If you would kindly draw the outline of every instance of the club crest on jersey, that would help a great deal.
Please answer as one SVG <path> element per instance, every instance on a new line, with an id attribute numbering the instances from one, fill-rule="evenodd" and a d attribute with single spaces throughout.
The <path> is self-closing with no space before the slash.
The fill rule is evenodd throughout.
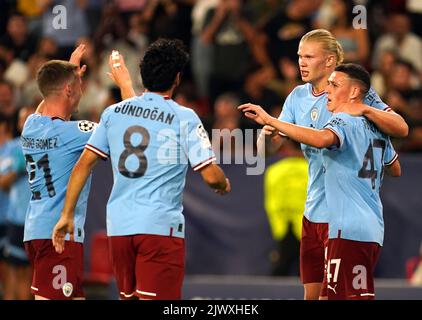
<path id="1" fill-rule="evenodd" d="M 62 288 L 63 293 L 66 297 L 70 297 L 72 295 L 73 289 L 73 285 L 69 282 L 68 282 L 64 284 Z"/>
<path id="2" fill-rule="evenodd" d="M 78 129 L 82 132 L 90 132 L 95 128 L 96 124 L 93 122 L 85 120 L 83 120 L 78 122 Z"/>
<path id="3" fill-rule="evenodd" d="M 310 116 L 311 114 L 311 119 L 312 121 L 316 121 L 318 117 L 318 110 L 317 108 L 313 108 L 311 111 Z"/>

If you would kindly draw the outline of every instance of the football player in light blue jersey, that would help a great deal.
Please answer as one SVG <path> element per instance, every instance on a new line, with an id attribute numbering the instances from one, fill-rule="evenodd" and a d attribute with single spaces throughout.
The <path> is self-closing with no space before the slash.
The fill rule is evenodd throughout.
<path id="1" fill-rule="evenodd" d="M 10 152 L 8 156 L 5 160 L 5 172 L 0 174 L 0 188 L 8 192 L 9 198 L 9 205 L 6 218 L 7 222 L 7 227 L 6 240 L 4 254 L 6 262 L 6 284 L 4 288 L 3 298 L 6 300 L 29 300 L 31 297 L 30 287 L 31 283 L 31 270 L 28 258 L 24 248 L 23 239 L 25 218 L 30 198 L 30 193 L 28 179 L 25 167 L 25 159 L 23 155 L 19 136 L 9 142 Z M 18 131 L 21 132 L 25 121 L 28 116 L 34 112 L 34 108 L 28 107 L 24 107 L 19 110 L 18 126 Z M 6 119 L 9 125 L 14 122 L 12 119 Z M 13 129 L 10 128 L 10 137 Z"/>
<path id="2" fill-rule="evenodd" d="M 189 162 L 194 171 L 200 172 L 205 182 L 218 193 L 224 194 L 230 191 L 230 184 L 220 167 L 215 164 L 215 157 L 207 134 L 199 118 L 194 111 L 178 104 L 171 99 L 174 90 L 180 82 L 182 72 L 188 61 L 188 56 L 180 40 L 159 39 L 148 48 L 140 66 L 142 79 L 146 90 L 141 96 L 136 96 L 109 107 L 102 114 L 100 123 L 88 143 L 70 178 L 61 220 L 56 225 L 53 235 L 53 242 L 58 252 L 63 251 L 65 234 L 76 232 L 76 216 L 75 205 L 91 169 L 99 158 L 111 159 L 114 181 L 113 187 L 107 206 L 107 231 L 110 241 L 113 270 L 116 278 L 121 300 L 137 297 L 143 299 L 180 299 L 184 275 L 185 247 L 185 223 L 183 214 L 182 197 Z M 122 68 L 121 62 L 116 62 L 116 68 Z"/>
<path id="3" fill-rule="evenodd" d="M 25 248 L 33 268 L 33 276 L 31 290 L 36 299 L 80 299 L 84 297 L 82 286 L 83 266 L 83 253 L 84 225 L 90 182 L 90 178 L 84 186 L 83 191 L 75 210 L 75 221 L 76 231 L 64 254 L 60 255 L 55 252 L 51 242 L 52 229 L 59 219 L 64 203 L 66 189 L 71 172 L 93 131 L 95 124 L 89 121 L 70 121 L 71 114 L 77 111 L 79 101 L 82 95 L 81 84 L 81 77 L 86 67 L 79 67 L 80 61 L 85 50 L 85 45 L 80 45 L 75 50 L 69 62 L 58 60 L 53 60 L 46 63 L 39 69 L 37 76 L 37 82 L 44 99 L 36 113 L 29 116 L 25 123 L 21 138 L 22 148 L 26 162 L 26 167 L 29 177 L 31 196 L 25 222 L 24 236 Z"/>
<path id="4" fill-rule="evenodd" d="M 7 243 L 7 214 L 9 206 L 9 197 L 8 190 L 0 187 L 0 283 L 4 289 L 8 286 L 6 273 L 7 269 L 7 262 L 5 259 L 4 253 Z M 12 149 L 12 145 L 11 141 L 13 136 L 11 126 L 11 119 L 0 112 L 0 176 L 8 173 L 10 169 L 10 156 Z"/>
<path id="5" fill-rule="evenodd" d="M 322 129 L 314 129 L 289 123 L 270 117 L 261 107 L 249 104 L 240 107 L 247 117 L 253 119 L 263 125 L 269 125 L 297 141 L 322 150 L 323 156 L 324 185 L 329 216 L 329 227 L 327 261 L 327 269 L 322 294 L 330 299 L 374 299 L 373 274 L 383 241 L 384 228 L 381 203 L 379 192 L 385 168 L 391 176 L 400 176 L 401 172 L 397 156 L 391 144 L 389 137 L 380 131 L 373 123 L 363 116 L 354 117 L 344 112 L 343 103 L 360 104 L 370 87 L 370 77 L 365 69 L 355 64 L 339 65 L 329 78 L 329 84 L 326 89 L 328 102 L 327 107 L 333 114 Z"/>
<path id="6" fill-rule="evenodd" d="M 285 102 L 279 119 L 295 124 L 320 130 L 331 116 L 331 112 L 326 109 L 327 97 L 325 90 L 330 75 L 343 59 L 343 51 L 340 45 L 329 31 L 322 29 L 318 29 L 307 33 L 301 39 L 298 50 L 299 64 L 302 79 L 306 84 L 298 86 L 290 93 Z M 321 151 L 316 148 L 302 144 L 302 149 L 309 164 L 308 175 L 308 189 L 303 222 L 300 256 L 300 272 L 305 291 L 305 299 L 318 299 L 324 274 L 325 258 L 324 260 L 328 231 L 328 217 L 330 213 L 327 209 L 323 176 L 323 164 Z M 361 103 L 352 105 L 348 104 L 343 105 L 344 111 L 353 115 L 363 115 L 374 123 L 380 130 L 389 135 L 399 137 L 407 136 L 408 128 L 402 117 L 394 112 L 382 102 L 376 93 L 371 88 Z M 285 138 L 270 126 L 265 126 L 257 141 L 259 153 L 270 155 L 276 153 Z"/>

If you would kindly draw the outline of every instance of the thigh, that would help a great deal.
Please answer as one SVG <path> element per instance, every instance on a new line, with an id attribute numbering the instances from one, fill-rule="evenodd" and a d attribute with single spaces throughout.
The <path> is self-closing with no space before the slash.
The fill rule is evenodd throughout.
<path id="1" fill-rule="evenodd" d="M 325 253 L 328 236 L 328 224 L 324 223 L 312 223 L 304 217 L 302 225 L 302 234 L 300 248 L 300 274 L 302 283 L 306 284 L 309 283 L 323 283 L 325 264 Z"/>
<path id="2" fill-rule="evenodd" d="M 57 254 L 50 239 L 40 239 L 25 242 L 25 247 L 33 269 L 33 275 L 31 288 L 31 292 L 36 295 L 49 299 L 60 300 L 67 300 L 84 297 L 82 285 L 83 277 L 83 247 L 81 243 L 66 241 L 63 253 Z"/>
<path id="3" fill-rule="evenodd" d="M 129 235 L 125 236 L 109 236 L 109 242 L 110 254 L 113 271 L 119 292 L 120 299 L 124 300 L 133 298 L 135 293 L 136 285 L 135 267 L 136 257 L 136 253 L 133 244 L 134 235 Z"/>
<path id="4" fill-rule="evenodd" d="M 375 298 L 374 283 L 374 272 L 381 248 L 379 244 L 371 242 L 363 242 L 337 238 L 329 240 L 328 249 L 328 259 L 326 276 L 323 283 L 326 284 L 328 299 L 332 300 L 341 299 L 351 299 L 366 300 Z"/>
<path id="5" fill-rule="evenodd" d="M 175 237 L 152 235 L 139 235 L 137 239 L 136 277 L 136 295 L 141 298 L 145 299 L 164 300 L 180 300 L 185 268 L 185 252 L 184 239 Z"/>

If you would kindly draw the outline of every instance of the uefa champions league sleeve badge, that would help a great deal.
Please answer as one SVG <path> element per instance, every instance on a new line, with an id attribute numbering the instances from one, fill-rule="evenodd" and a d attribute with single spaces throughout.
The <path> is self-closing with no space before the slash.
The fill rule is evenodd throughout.
<path id="1" fill-rule="evenodd" d="M 96 127 L 96 123 L 90 121 L 84 120 L 80 121 L 78 121 L 78 129 L 82 132 L 86 133 L 90 132 Z"/>

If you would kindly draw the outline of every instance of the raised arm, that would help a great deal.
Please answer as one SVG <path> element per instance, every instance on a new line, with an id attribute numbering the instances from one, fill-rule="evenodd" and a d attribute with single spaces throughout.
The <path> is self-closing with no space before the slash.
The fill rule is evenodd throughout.
<path id="1" fill-rule="evenodd" d="M 74 233 L 74 210 L 81 192 L 94 166 L 99 159 L 98 155 L 85 149 L 77 162 L 73 170 L 68 183 L 64 207 L 59 220 L 53 230 L 52 239 L 53 245 L 58 253 L 63 252 L 65 243 L 65 237 L 68 232 L 72 241 L 74 240 L 73 231 Z"/>
<path id="2" fill-rule="evenodd" d="M 112 54 L 110 54 L 109 59 L 109 64 L 110 70 L 107 74 L 111 79 L 120 89 L 121 95 L 123 100 L 133 97 L 136 95 L 132 84 L 132 80 L 130 76 L 129 72 L 125 64 L 124 57 L 119 53 L 119 58 L 117 64 L 113 59 Z"/>

